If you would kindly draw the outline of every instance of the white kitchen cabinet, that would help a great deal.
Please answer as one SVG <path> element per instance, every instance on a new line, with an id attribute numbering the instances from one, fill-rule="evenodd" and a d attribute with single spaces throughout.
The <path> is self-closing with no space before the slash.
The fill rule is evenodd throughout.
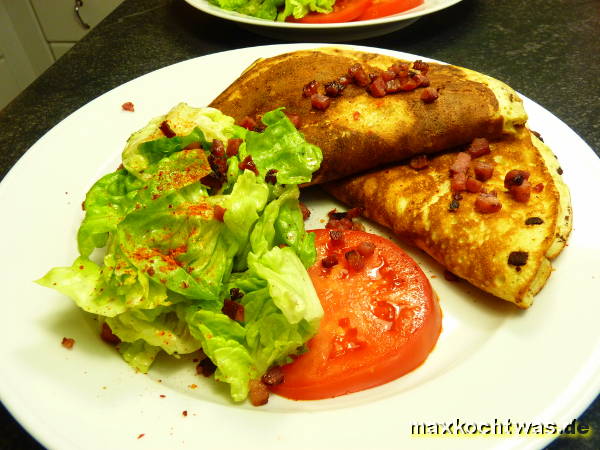
<path id="1" fill-rule="evenodd" d="M 85 29 L 75 12 L 76 0 L 0 0 L 0 109 L 65 53 L 92 28 L 120 4 L 124 0 L 82 0 L 79 9 L 80 19 L 91 27 Z"/>
<path id="2" fill-rule="evenodd" d="M 82 38 L 89 30 L 84 27 L 75 14 L 75 0 L 29 0 L 34 9 L 44 34 L 48 42 L 75 42 Z M 93 27 L 98 24 L 101 20 L 119 5 L 124 0 L 82 0 L 79 9 L 79 14 L 82 21 Z"/>

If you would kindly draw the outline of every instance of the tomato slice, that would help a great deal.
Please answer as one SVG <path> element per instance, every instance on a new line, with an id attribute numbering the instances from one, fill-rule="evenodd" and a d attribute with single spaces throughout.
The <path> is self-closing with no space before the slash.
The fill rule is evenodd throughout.
<path id="1" fill-rule="evenodd" d="M 331 240 L 329 230 L 316 230 L 317 262 L 308 270 L 325 312 L 317 335 L 308 342 L 309 351 L 301 355 L 291 363 L 283 366 L 284 382 L 271 388 L 273 392 L 291 399 L 304 400 L 329 398 L 374 387 L 398 378 L 422 364 L 435 345 L 441 331 L 442 314 L 429 281 L 413 259 L 392 242 L 382 237 L 360 231 L 343 231 L 343 241 Z M 360 264 L 349 265 L 346 253 L 352 251 L 368 254 L 363 259 L 364 267 L 356 269 Z M 338 263 L 330 268 L 322 267 L 330 265 L 337 258 Z M 375 249 L 370 256 L 368 249 Z"/>
<path id="2" fill-rule="evenodd" d="M 285 20 L 290 22 L 318 24 L 319 23 L 335 23 L 352 21 L 361 15 L 367 8 L 371 4 L 372 0 L 337 0 L 334 5 L 331 13 L 318 13 L 312 12 L 300 19 L 294 19 L 292 15 Z"/>
<path id="3" fill-rule="evenodd" d="M 424 0 L 372 0 L 371 5 L 365 9 L 363 13 L 354 20 L 368 20 L 393 15 L 413 8 L 423 4 Z"/>

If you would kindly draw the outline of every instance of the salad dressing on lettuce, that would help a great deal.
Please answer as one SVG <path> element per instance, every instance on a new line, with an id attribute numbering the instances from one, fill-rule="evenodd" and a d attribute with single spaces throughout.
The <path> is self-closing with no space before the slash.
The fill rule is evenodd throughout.
<path id="1" fill-rule="evenodd" d="M 305 343 L 316 333 L 323 311 L 306 270 L 316 259 L 314 235 L 306 232 L 299 204 L 299 184 L 309 182 L 323 159 L 319 148 L 306 142 L 280 108 L 263 116 L 265 130 L 259 133 L 236 126 L 233 119 L 212 108 L 194 108 L 182 103 L 131 136 L 122 156 L 122 168 L 104 176 L 93 185 L 85 199 L 85 216 L 77 234 L 79 255 L 71 266 L 53 268 L 37 282 L 67 295 L 82 309 L 97 316 L 121 341 L 118 348 L 123 358 L 138 371 L 147 372 L 160 351 L 175 357 L 202 350 L 216 366 L 215 379 L 229 384 L 233 401 L 242 401 L 247 397 L 249 381 L 258 379 L 272 366 L 290 362 L 290 356 L 303 352 Z M 243 139 L 237 154 L 226 158 L 227 168 L 219 188 L 207 186 L 201 182 L 214 173 L 208 160 L 215 139 L 225 144 L 230 139 Z M 225 301 L 231 301 L 232 291 L 243 308 L 243 320 L 234 320 L 222 312 Z M 259 173 L 240 169 L 240 163 L 250 155 Z M 104 249 L 102 263 L 98 264 L 90 258 L 97 249 Z M 176 136 L 166 137 L 160 128 L 165 121 Z"/>

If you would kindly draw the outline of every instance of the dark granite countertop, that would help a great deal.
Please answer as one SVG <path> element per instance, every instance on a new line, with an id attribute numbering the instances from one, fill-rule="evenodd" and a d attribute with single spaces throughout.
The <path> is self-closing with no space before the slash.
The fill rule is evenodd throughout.
<path id="1" fill-rule="evenodd" d="M 353 42 L 359 44 L 408 52 L 467 67 L 501 79 L 563 120 L 600 155 L 600 28 L 600 11 L 597 0 L 465 0 L 449 9 L 421 18 L 411 26 L 388 35 Z M 194 9 L 181 0 L 126 0 L 121 5 L 0 113 L 0 180 L 4 177 L 17 160 L 48 130 L 74 111 L 108 90 L 148 72 L 186 59 L 230 49 L 283 42 L 254 34 L 232 23 L 212 17 Z M 39 445 L 3 409 L 0 413 L 0 448 L 39 449 Z M 581 422 L 590 425 L 595 432 L 590 439 L 558 439 L 549 448 L 600 449 L 600 399 L 579 417 Z"/>

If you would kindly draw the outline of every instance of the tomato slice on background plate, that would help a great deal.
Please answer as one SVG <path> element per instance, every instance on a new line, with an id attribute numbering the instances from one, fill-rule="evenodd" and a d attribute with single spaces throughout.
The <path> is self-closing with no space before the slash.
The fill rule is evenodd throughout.
<path id="1" fill-rule="evenodd" d="M 422 364 L 434 347 L 441 332 L 442 314 L 436 297 L 426 276 L 413 259 L 391 241 L 376 235 L 359 231 L 343 231 L 343 241 L 332 241 L 328 230 L 316 230 L 317 262 L 308 270 L 325 312 L 317 335 L 308 342 L 309 350 L 289 364 L 283 366 L 284 382 L 270 389 L 277 394 L 295 400 L 324 399 L 362 390 L 383 384 L 398 378 Z M 364 249 L 364 242 L 372 244 L 373 254 L 364 257 L 364 267 L 355 270 L 348 262 L 345 253 Z M 331 260 L 333 254 L 339 263 L 329 268 L 323 267 L 323 259 Z"/>
<path id="2" fill-rule="evenodd" d="M 372 0 L 371 5 L 365 9 L 363 13 L 354 20 L 358 21 L 374 19 L 392 15 L 414 8 L 424 3 L 424 0 Z"/>
<path id="3" fill-rule="evenodd" d="M 337 0 L 334 5 L 331 13 L 318 13 L 312 12 L 300 19 L 294 19 L 292 15 L 285 20 L 290 22 L 315 24 L 324 23 L 333 23 L 348 22 L 354 20 L 362 14 L 371 4 L 373 0 Z"/>

